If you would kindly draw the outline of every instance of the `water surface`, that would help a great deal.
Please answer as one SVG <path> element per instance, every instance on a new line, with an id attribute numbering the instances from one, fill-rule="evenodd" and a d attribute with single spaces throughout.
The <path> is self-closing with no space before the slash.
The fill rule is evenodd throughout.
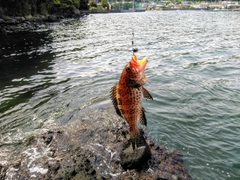
<path id="1" fill-rule="evenodd" d="M 44 30 L 31 33 L 11 36 L 1 37 L 0 49 L 0 145 L 2 162 L 21 148 L 26 138 L 60 126 L 67 125 L 74 114 L 92 105 L 109 99 L 109 92 L 112 86 L 116 83 L 123 68 L 132 55 L 131 48 L 132 32 L 134 28 L 135 35 L 134 44 L 139 50 L 139 57 L 149 56 L 149 61 L 146 71 L 148 79 L 146 87 L 152 94 L 154 101 L 144 101 L 144 106 L 147 112 L 148 125 L 147 130 L 152 138 L 170 148 L 176 149 L 183 152 L 185 165 L 193 179 L 239 179 L 240 175 L 240 110 L 239 106 L 240 102 L 240 35 L 239 12 L 180 11 L 161 12 L 128 13 L 120 14 L 104 14 L 90 15 L 81 19 L 53 24 Z"/>

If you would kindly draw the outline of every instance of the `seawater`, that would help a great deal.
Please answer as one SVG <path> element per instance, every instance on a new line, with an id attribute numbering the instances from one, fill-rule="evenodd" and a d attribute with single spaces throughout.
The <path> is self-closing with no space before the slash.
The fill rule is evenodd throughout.
<path id="1" fill-rule="evenodd" d="M 240 88 L 240 12 L 181 11 L 153 11 L 155 12 L 90 15 L 80 19 L 64 21 L 54 24 L 50 24 L 44 29 L 30 33 L 1 36 L 0 47 L 0 154 L 2 163 L 6 162 L 10 156 L 15 155 L 20 151 L 27 138 L 67 124 L 74 114 L 90 106 L 109 99 L 109 92 L 112 86 L 118 81 L 121 71 L 132 55 L 132 32 L 134 32 L 134 46 L 139 49 L 138 57 L 149 56 L 149 62 L 146 69 L 148 81 L 145 87 L 152 93 L 154 101 L 144 101 L 143 105 L 147 112 L 148 125 L 146 129 L 152 139 L 170 148 L 180 150 L 184 155 L 184 163 L 193 179 L 219 179 L 240 179 Z"/>

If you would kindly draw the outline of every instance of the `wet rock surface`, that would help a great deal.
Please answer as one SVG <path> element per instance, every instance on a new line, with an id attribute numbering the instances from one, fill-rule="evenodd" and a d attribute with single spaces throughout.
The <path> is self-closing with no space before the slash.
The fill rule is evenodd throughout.
<path id="1" fill-rule="evenodd" d="M 80 113 L 76 112 L 73 116 L 71 121 L 64 127 L 33 137 L 27 138 L 25 147 L 19 155 L 12 160 L 0 165 L 0 179 L 16 179 L 20 180 L 27 179 L 87 179 L 171 179 L 182 179 L 187 180 L 191 179 L 185 167 L 184 167 L 181 152 L 170 150 L 165 147 L 155 143 L 145 136 L 146 140 L 145 148 L 140 149 L 141 153 L 135 156 L 136 161 L 130 169 L 128 158 L 121 157 L 129 153 L 125 151 L 129 145 L 129 140 L 128 127 L 124 120 L 114 114 L 114 108 L 107 109 L 90 110 Z M 145 159 L 140 158 L 146 155 Z"/>
<path id="2" fill-rule="evenodd" d="M 137 148 L 135 145 L 133 149 L 133 144 L 130 139 L 125 143 L 123 143 L 123 149 L 121 150 L 120 157 L 121 166 L 126 170 L 129 169 L 136 169 L 139 171 L 143 170 L 147 170 L 149 168 L 148 161 L 151 157 L 151 151 L 149 146 L 146 141 L 144 137 L 144 133 L 141 129 L 141 134 L 139 138 L 138 136 Z M 141 163 L 141 167 L 140 165 Z"/>

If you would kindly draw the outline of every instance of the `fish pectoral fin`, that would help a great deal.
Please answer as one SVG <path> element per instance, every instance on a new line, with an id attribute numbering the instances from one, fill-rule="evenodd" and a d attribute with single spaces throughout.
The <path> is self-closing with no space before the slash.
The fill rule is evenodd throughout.
<path id="1" fill-rule="evenodd" d="M 128 81 L 128 85 L 133 88 L 138 88 L 142 85 L 140 84 L 135 80 L 130 78 Z"/>
<path id="2" fill-rule="evenodd" d="M 148 90 L 143 87 L 142 86 L 142 91 L 144 98 L 148 99 L 149 100 L 153 100 L 153 98 L 149 92 L 148 91 Z"/>
<path id="3" fill-rule="evenodd" d="M 140 121 L 141 124 L 147 126 L 147 120 L 145 114 L 145 110 L 142 106 L 142 111 Z"/>

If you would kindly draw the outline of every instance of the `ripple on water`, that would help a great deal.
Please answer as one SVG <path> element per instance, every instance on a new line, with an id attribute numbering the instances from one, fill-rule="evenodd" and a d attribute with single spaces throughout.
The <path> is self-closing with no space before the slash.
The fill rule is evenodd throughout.
<path id="1" fill-rule="evenodd" d="M 149 56 L 149 61 L 146 71 L 148 79 L 146 87 L 151 93 L 154 99 L 152 102 L 143 100 L 143 105 L 147 112 L 148 125 L 147 130 L 153 139 L 171 148 L 176 148 L 184 153 L 184 161 L 193 179 L 236 179 L 240 176 L 239 155 L 239 137 L 240 127 L 238 121 L 240 117 L 239 110 L 240 95 L 239 90 L 240 81 L 239 44 L 240 37 L 239 24 L 235 21 L 240 17 L 238 12 L 179 11 L 178 11 L 163 11 L 157 12 L 110 14 L 101 14 L 91 15 L 79 20 L 67 21 L 49 26 L 49 30 L 13 38 L 7 37 L 0 42 L 1 53 L 0 58 L 0 113 L 0 135 L 1 157 L 6 158 L 8 153 L 15 152 L 16 146 L 20 148 L 26 137 L 43 132 L 54 127 L 67 124 L 76 113 L 95 103 L 109 99 L 110 88 L 116 83 L 124 66 L 132 54 L 132 33 L 134 28 L 134 44 L 139 50 L 139 57 Z"/>

